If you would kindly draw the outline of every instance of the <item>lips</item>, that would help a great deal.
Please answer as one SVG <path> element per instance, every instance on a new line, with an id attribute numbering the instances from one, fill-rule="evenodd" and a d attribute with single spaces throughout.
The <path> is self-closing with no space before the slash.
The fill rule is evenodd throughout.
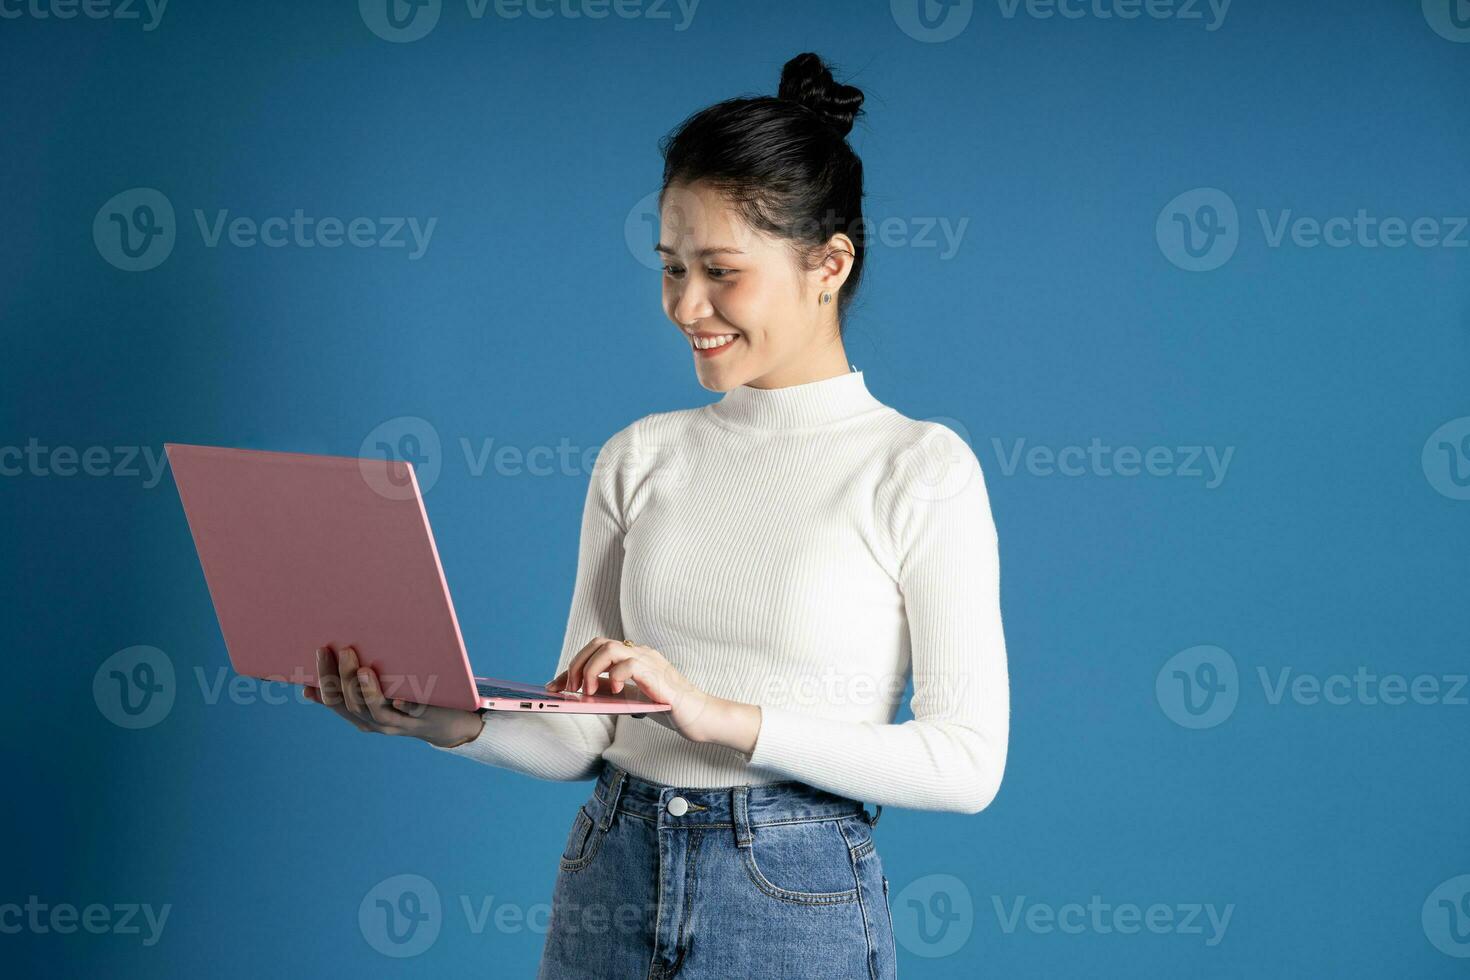
<path id="1" fill-rule="evenodd" d="M 735 335 L 733 339 L 719 346 L 704 348 L 695 347 L 691 337 L 691 345 L 694 352 L 697 356 L 705 358 L 717 357 L 724 353 L 742 341 L 740 335 Z"/>

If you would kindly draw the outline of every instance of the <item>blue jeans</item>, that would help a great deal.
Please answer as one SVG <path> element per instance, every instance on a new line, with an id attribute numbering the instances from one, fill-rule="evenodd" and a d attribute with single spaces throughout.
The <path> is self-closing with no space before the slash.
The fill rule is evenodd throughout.
<path id="1" fill-rule="evenodd" d="M 647 782 L 606 761 L 589 798 L 576 813 L 561 857 L 538 980 L 667 980 L 726 980 L 758 977 L 773 980 L 891 980 L 896 977 L 896 955 L 886 876 L 872 836 L 878 816 L 870 817 L 861 803 L 793 781 L 710 789 L 686 789 Z"/>

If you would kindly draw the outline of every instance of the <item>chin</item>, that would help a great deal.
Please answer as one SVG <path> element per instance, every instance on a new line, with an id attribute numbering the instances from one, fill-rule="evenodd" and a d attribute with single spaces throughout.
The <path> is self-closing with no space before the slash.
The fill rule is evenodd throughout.
<path id="1" fill-rule="evenodd" d="M 699 376 L 698 380 L 702 387 L 709 391 L 717 393 L 723 393 L 739 386 L 744 382 L 733 381 L 722 379 L 718 383 Z"/>

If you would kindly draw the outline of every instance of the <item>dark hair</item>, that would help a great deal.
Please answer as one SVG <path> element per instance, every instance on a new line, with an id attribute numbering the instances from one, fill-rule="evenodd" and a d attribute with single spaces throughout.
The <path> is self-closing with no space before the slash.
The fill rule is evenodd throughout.
<path id="1" fill-rule="evenodd" d="M 836 233 L 848 234 L 855 246 L 851 271 L 838 296 L 839 331 L 843 314 L 860 286 L 866 249 L 866 229 L 862 211 L 862 163 L 846 140 L 865 97 L 860 89 L 837 83 L 819 55 L 807 52 L 790 59 L 783 67 L 777 96 L 739 97 L 714 104 L 687 118 L 658 144 L 665 163 L 659 202 L 672 184 L 703 181 L 719 191 L 749 226 L 788 241 L 801 268 L 816 269 L 828 254 L 821 247 Z"/>

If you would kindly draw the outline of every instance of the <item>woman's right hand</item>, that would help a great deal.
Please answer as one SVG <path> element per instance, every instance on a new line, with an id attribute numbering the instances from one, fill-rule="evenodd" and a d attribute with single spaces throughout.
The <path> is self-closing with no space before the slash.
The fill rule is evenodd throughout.
<path id="1" fill-rule="evenodd" d="M 326 646 L 317 650 L 318 687 L 307 685 L 305 689 L 308 698 L 329 708 L 363 732 L 415 737 L 442 748 L 454 747 L 475 740 L 483 728 L 484 721 L 480 713 L 385 698 L 374 670 L 360 665 L 354 648 L 347 646 L 336 653 Z"/>

